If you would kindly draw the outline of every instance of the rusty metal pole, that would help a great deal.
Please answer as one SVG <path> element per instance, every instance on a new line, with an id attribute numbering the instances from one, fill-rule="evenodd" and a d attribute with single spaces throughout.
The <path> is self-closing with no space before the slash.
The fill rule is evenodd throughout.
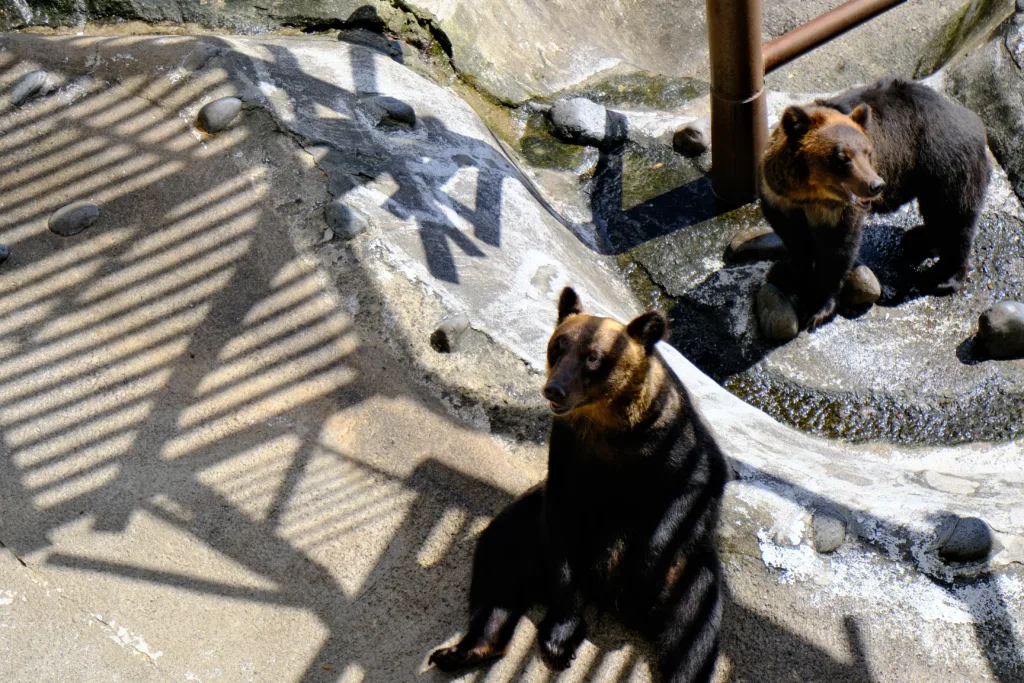
<path id="1" fill-rule="evenodd" d="M 712 183 L 716 197 L 730 204 L 741 204 L 753 200 L 756 194 L 758 166 L 767 136 L 767 116 L 761 36 L 761 0 L 706 0 L 706 4 L 711 80 Z"/>
<path id="2" fill-rule="evenodd" d="M 895 6 L 901 4 L 907 0 L 849 0 L 842 4 L 770 42 L 764 46 L 764 71 L 768 73 L 822 44 L 831 40 Z"/>

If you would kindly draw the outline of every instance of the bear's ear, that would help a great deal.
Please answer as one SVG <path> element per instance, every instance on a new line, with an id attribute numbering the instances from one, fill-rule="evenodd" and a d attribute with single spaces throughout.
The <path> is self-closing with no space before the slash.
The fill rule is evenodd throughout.
<path id="1" fill-rule="evenodd" d="M 627 326 L 626 330 L 628 335 L 643 346 L 649 355 L 655 344 L 666 336 L 668 329 L 668 322 L 664 314 L 660 311 L 655 310 L 642 314 L 631 321 Z"/>
<path id="2" fill-rule="evenodd" d="M 557 324 L 561 324 L 566 318 L 583 312 L 583 308 L 580 300 L 576 292 L 570 287 L 565 287 L 561 293 L 558 306 L 558 315 Z"/>
<path id="3" fill-rule="evenodd" d="M 871 109 L 869 105 L 862 103 L 855 108 L 850 114 L 850 118 L 862 128 L 867 128 L 871 120 Z"/>
<path id="4" fill-rule="evenodd" d="M 810 128 L 811 120 L 807 112 L 802 108 L 798 106 L 790 106 L 784 112 L 781 119 L 784 131 L 789 139 L 794 140 L 798 140 L 804 136 Z"/>

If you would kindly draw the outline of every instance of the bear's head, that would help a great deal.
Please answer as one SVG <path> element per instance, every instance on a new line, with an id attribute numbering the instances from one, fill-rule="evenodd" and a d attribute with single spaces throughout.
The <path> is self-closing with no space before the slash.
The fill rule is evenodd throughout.
<path id="1" fill-rule="evenodd" d="M 635 404 L 647 381 L 655 344 L 666 336 L 668 327 L 667 318 L 659 311 L 650 311 L 639 316 L 626 325 L 612 319 L 590 315 L 584 312 L 578 294 L 567 286 L 561 293 L 558 308 L 558 322 L 547 346 L 547 379 L 543 392 L 553 413 L 560 415 L 581 412 L 602 419 L 614 420 L 616 410 L 629 410 Z"/>
<path id="2" fill-rule="evenodd" d="M 803 198 L 812 201 L 829 201 L 847 203 L 863 209 L 870 209 L 871 202 L 880 196 L 886 184 L 873 166 L 874 154 L 872 144 L 865 131 L 870 124 L 871 110 L 867 104 L 860 104 L 848 115 L 828 107 L 814 106 L 790 106 L 784 112 L 779 123 L 786 139 L 786 144 L 802 162 L 806 176 L 803 186 L 808 196 Z"/>

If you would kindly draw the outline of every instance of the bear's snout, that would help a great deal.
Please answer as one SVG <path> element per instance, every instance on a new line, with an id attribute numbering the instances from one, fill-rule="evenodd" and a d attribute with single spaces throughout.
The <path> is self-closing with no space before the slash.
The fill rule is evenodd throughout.
<path id="1" fill-rule="evenodd" d="M 555 382 L 550 382 L 544 387 L 543 392 L 544 396 L 550 401 L 556 403 L 563 403 L 567 396 L 567 391 L 562 384 Z"/>

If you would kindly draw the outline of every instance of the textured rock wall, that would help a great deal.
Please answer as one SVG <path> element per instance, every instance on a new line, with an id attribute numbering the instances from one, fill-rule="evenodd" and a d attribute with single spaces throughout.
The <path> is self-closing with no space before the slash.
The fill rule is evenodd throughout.
<path id="1" fill-rule="evenodd" d="M 30 25 L 71 25 L 89 20 L 125 19 L 152 22 L 190 22 L 242 32 L 257 32 L 284 26 L 323 29 L 355 24 L 388 31 L 421 48 L 446 52 L 455 68 L 466 80 L 488 95 L 509 105 L 552 95 L 622 62 L 659 74 L 708 78 L 704 0 L 278 0 L 274 2 L 242 2 L 238 0 L 0 0 L 0 30 Z M 962 0 L 911 0 L 777 72 L 769 82 L 772 87 L 789 91 L 830 91 L 889 74 L 912 76 L 932 41 L 958 17 L 974 16 Z M 765 0 L 763 12 L 764 40 L 770 40 L 834 7 L 837 0 Z M 1007 0 L 990 0 L 985 6 L 1006 4 Z"/>

